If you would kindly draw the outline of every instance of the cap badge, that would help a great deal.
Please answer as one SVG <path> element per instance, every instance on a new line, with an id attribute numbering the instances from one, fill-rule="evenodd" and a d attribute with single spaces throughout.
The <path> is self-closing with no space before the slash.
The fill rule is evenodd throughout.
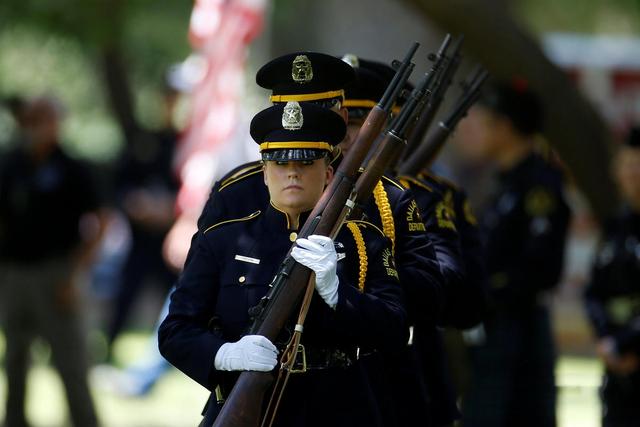
<path id="1" fill-rule="evenodd" d="M 282 127 L 287 130 L 298 130 L 302 128 L 303 124 L 303 117 L 302 110 L 299 103 L 295 101 L 287 102 L 284 108 L 282 118 Z"/>
<path id="2" fill-rule="evenodd" d="M 292 63 L 292 77 L 295 82 L 300 84 L 310 82 L 313 78 L 313 70 L 311 62 L 306 55 L 299 55 L 295 57 Z"/>
<path id="3" fill-rule="evenodd" d="M 346 54 L 342 57 L 342 61 L 343 61 L 348 64 L 353 68 L 358 68 L 359 66 L 359 59 L 356 55 L 352 54 Z"/>

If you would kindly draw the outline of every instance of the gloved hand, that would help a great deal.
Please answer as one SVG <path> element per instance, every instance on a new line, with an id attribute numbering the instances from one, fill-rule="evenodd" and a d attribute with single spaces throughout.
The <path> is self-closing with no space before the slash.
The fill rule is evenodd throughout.
<path id="1" fill-rule="evenodd" d="M 243 337 L 237 342 L 223 344 L 219 349 L 215 356 L 214 365 L 217 370 L 230 371 L 258 371 L 267 372 L 272 370 L 278 364 L 277 355 L 278 355 L 277 348 L 266 337 L 259 335 L 248 335 Z"/>
<path id="2" fill-rule="evenodd" d="M 337 263 L 337 256 L 333 242 L 330 238 L 318 235 L 310 235 L 307 239 L 301 238 L 296 240 L 297 246 L 292 250 L 291 254 L 296 261 L 314 271 L 316 276 L 316 280 L 315 287 L 318 293 L 331 308 L 335 308 L 338 301 L 338 287 L 339 281 L 336 273 Z"/>

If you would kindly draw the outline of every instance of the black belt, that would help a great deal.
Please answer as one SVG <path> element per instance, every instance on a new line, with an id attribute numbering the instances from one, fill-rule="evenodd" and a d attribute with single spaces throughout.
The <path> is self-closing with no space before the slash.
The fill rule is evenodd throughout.
<path id="1" fill-rule="evenodd" d="M 300 344 L 296 360 L 291 370 L 291 373 L 302 373 L 310 371 L 317 371 L 331 369 L 346 369 L 352 366 L 358 358 L 358 353 L 357 349 L 349 349 L 351 350 L 332 348 L 315 348 L 311 347 L 307 348 Z"/>

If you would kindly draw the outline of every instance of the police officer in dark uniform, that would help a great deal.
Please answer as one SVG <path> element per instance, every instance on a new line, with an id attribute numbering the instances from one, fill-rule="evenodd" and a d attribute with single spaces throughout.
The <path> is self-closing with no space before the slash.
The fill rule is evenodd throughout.
<path id="1" fill-rule="evenodd" d="M 555 426 L 555 410 L 554 349 L 548 304 L 548 293 L 556 286 L 562 270 L 564 249 L 570 213 L 563 195 L 563 176 L 559 168 L 534 153 L 533 137 L 541 128 L 541 108 L 535 95 L 523 84 L 498 83 L 487 88 L 478 103 L 461 124 L 475 138 L 464 150 L 482 160 L 495 162 L 499 172 L 494 195 L 481 221 L 486 247 L 486 265 L 489 287 L 490 306 L 484 326 L 484 338 L 470 349 L 472 371 L 470 388 L 462 403 L 464 426 Z"/>
<path id="2" fill-rule="evenodd" d="M 412 300 L 421 301 L 419 315 L 433 321 L 442 301 L 442 280 L 440 270 L 431 243 L 424 234 L 419 213 L 412 195 L 393 179 L 386 177 L 380 181 L 365 208 L 366 218 L 380 228 L 391 240 L 399 267 L 400 281 L 412 289 Z M 329 55 L 307 52 L 299 52 L 277 58 L 264 66 L 257 73 L 258 84 L 274 91 L 271 100 L 275 102 L 312 102 L 339 113 L 347 120 L 347 111 L 344 107 L 344 87 L 354 76 L 354 69 L 345 62 Z M 262 167 L 258 164 L 249 164 L 238 167 L 215 185 L 198 223 L 201 230 L 209 225 L 236 215 L 248 215 L 253 208 L 258 209 L 267 203 L 263 182 Z M 386 419 L 386 425 L 391 425 L 395 417 L 387 406 L 388 399 L 380 402 Z M 339 146 L 348 151 L 350 140 L 348 136 Z M 420 408 L 425 407 L 425 399 L 416 397 L 419 393 L 414 393 L 412 397 L 419 400 Z"/>
<path id="3" fill-rule="evenodd" d="M 289 101 L 264 110 L 255 116 L 251 125 L 251 135 L 260 146 L 264 165 L 264 180 L 271 198 L 267 205 L 247 216 L 228 219 L 199 231 L 188 263 L 171 298 L 169 314 L 161 326 L 159 335 L 161 353 L 173 364 L 199 383 L 211 390 L 219 384 L 224 392 L 230 391 L 239 370 L 271 371 L 277 363 L 278 348 L 265 337 L 244 334 L 250 322 L 248 310 L 264 296 L 282 260 L 294 241 L 296 245 L 291 256 L 314 271 L 316 293 L 310 307 L 302 339 L 305 346 L 306 372 L 291 375 L 275 421 L 277 426 L 373 426 L 382 424 L 362 370 L 358 368 L 357 350 L 401 347 L 408 337 L 402 290 L 399 286 L 389 240 L 373 225 L 363 221 L 349 222 L 342 228 L 334 242 L 323 236 L 311 236 L 307 239 L 297 239 L 297 233 L 333 175 L 330 156 L 345 133 L 345 122 L 335 113 L 312 104 Z M 211 418 L 201 425 L 211 425 Z"/>
<path id="4" fill-rule="evenodd" d="M 487 298 L 483 257 L 484 252 L 477 219 L 470 205 L 466 192 L 451 181 L 428 170 L 423 170 L 414 177 L 398 177 L 403 185 L 412 188 L 425 219 L 425 227 L 429 230 L 435 230 L 433 239 L 439 259 L 446 258 L 441 264 L 459 267 L 449 274 L 450 279 L 446 291 L 446 301 L 440 324 L 462 330 L 474 327 L 484 319 Z M 456 257 L 460 257 L 460 262 L 456 264 Z"/>
<path id="5" fill-rule="evenodd" d="M 459 415 L 451 382 L 448 374 L 442 340 L 436 325 L 438 319 L 423 298 L 409 298 L 409 311 L 412 327 L 412 339 L 408 346 L 392 355 L 385 355 L 386 386 L 390 389 L 394 418 L 393 425 L 404 426 L 447 425 L 452 423 Z M 425 234 L 432 244 L 444 279 L 445 294 L 451 280 L 461 281 L 462 273 L 459 245 L 455 230 L 444 226 L 442 221 L 438 221 L 435 207 L 443 203 L 440 193 L 432 190 L 424 191 L 423 187 L 411 187 L 411 191 L 402 191 L 388 185 L 379 185 L 374 192 L 374 200 L 378 206 L 377 211 L 367 212 L 378 220 L 385 197 L 410 197 L 406 211 L 411 219 L 406 224 L 401 221 L 402 211 L 394 211 L 393 220 L 386 223 L 390 229 L 407 227 L 418 233 Z M 354 55 L 346 55 L 342 58 L 351 64 L 356 72 L 356 80 L 345 89 L 345 104 L 349 112 L 348 135 L 341 145 L 346 152 L 370 110 L 379 100 L 394 74 L 394 70 L 384 63 L 360 58 Z M 410 188 L 406 181 L 393 179 L 385 176 L 382 181 Z M 411 284 L 404 281 L 401 273 L 401 282 L 407 289 L 407 294 L 412 295 Z"/>
<path id="6" fill-rule="evenodd" d="M 486 308 L 486 283 L 483 262 L 483 251 L 476 219 L 471 210 L 465 192 L 450 181 L 436 175 L 427 170 L 423 170 L 414 177 L 402 176 L 397 179 L 406 187 L 412 189 L 422 214 L 426 230 L 434 245 L 446 281 L 445 292 L 445 303 L 438 322 L 439 328 L 430 332 L 430 338 L 414 332 L 414 345 L 420 349 L 423 354 L 424 371 L 428 374 L 429 382 L 441 393 L 435 393 L 432 399 L 436 425 L 450 425 L 461 416 L 455 402 L 461 390 L 456 390 L 452 378 L 464 375 L 459 364 L 453 364 L 450 357 L 453 350 L 459 358 L 459 348 L 450 348 L 451 342 L 460 344 L 462 331 L 475 326 L 483 320 Z M 450 333 L 446 336 L 443 328 L 448 328 Z"/>
<path id="7" fill-rule="evenodd" d="M 614 166 L 615 176 L 625 207 L 607 226 L 594 263 L 591 280 L 585 292 L 587 311 L 598 339 L 597 352 L 604 363 L 606 370 L 601 390 L 603 406 L 603 426 L 610 427 L 637 426 L 640 422 L 640 409 L 637 404 L 640 393 L 640 207 L 640 128 L 633 128 L 617 154 Z"/>
<path id="8" fill-rule="evenodd" d="M 349 65 L 332 56 L 315 52 L 297 52 L 276 58 L 259 69 L 256 75 L 256 81 L 258 85 L 271 91 L 270 101 L 274 103 L 285 103 L 290 101 L 309 102 L 331 109 L 342 116 L 346 122 L 347 112 L 343 106 L 345 85 L 354 78 L 354 72 Z M 198 220 L 198 229 L 201 230 L 221 219 L 247 214 L 253 209 L 263 207 L 268 203 L 269 197 L 263 183 L 262 160 L 240 165 L 229 172 L 214 184 L 208 199 Z M 253 195 L 242 203 L 238 203 L 236 198 L 249 194 Z"/>
<path id="9" fill-rule="evenodd" d="M 450 368 L 456 394 L 461 397 L 468 385 L 469 367 L 467 347 L 464 339 L 483 320 L 486 313 L 488 296 L 486 274 L 484 264 L 484 251 L 477 219 L 471 207 L 465 191 L 452 182 L 427 169 L 422 171 L 415 177 L 400 177 L 401 182 L 412 188 L 423 213 L 427 230 L 432 230 L 434 245 L 439 258 L 451 259 L 457 253 L 461 255 L 462 268 L 458 271 L 445 271 L 447 282 L 445 304 L 439 324 L 444 327 L 445 362 Z M 456 265 L 450 261 L 443 265 Z"/>

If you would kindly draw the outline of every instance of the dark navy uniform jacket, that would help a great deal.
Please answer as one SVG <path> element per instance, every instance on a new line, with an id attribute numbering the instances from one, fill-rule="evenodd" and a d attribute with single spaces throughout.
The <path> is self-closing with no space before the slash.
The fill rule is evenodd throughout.
<path id="1" fill-rule="evenodd" d="M 264 296 L 283 259 L 296 237 L 288 225 L 286 215 L 269 204 L 264 211 L 260 210 L 242 218 L 230 219 L 202 230 L 176 289 L 172 295 L 169 314 L 160 327 L 159 336 L 161 353 L 174 365 L 196 381 L 211 390 L 218 384 L 223 384 L 228 391 L 237 374 L 215 371 L 214 356 L 222 344 L 238 340 L 245 333 L 250 321 L 248 310 Z M 338 254 L 339 300 L 334 311 L 319 296 L 314 298 L 307 318 L 302 342 L 309 351 L 316 349 L 340 349 L 355 355 L 355 347 L 371 349 L 401 347 L 408 339 L 402 289 L 399 285 L 389 242 L 374 225 L 363 222 L 353 222 L 344 226 L 335 240 Z M 275 425 L 381 425 L 375 403 L 368 393 L 367 380 L 355 364 L 349 368 L 292 375 Z"/>
<path id="2" fill-rule="evenodd" d="M 411 191 L 404 189 L 397 181 L 383 176 L 364 208 L 364 217 L 378 227 L 391 239 L 401 284 L 406 296 L 411 323 L 420 322 L 434 326 L 443 303 L 443 279 L 433 245 L 424 232 L 424 225 Z M 201 230 L 217 221 L 248 214 L 268 203 L 268 192 L 264 184 L 261 162 L 254 162 L 237 167 L 215 184 L 198 223 Z M 384 368 L 378 356 L 373 356 L 364 362 L 368 365 L 365 369 L 370 377 L 371 387 L 377 395 L 379 405 L 384 413 L 386 425 L 393 425 L 396 412 L 403 412 L 392 407 L 390 394 L 412 397 L 406 404 L 421 411 L 426 407 L 428 399 L 415 363 L 406 359 L 412 356 L 405 353 L 392 362 L 406 371 L 403 376 L 397 369 Z M 387 379 L 379 377 L 381 373 L 393 378 L 411 378 L 402 388 L 392 391 Z M 420 415 L 412 417 L 423 421 L 426 416 Z M 413 410 L 407 417 L 417 414 Z"/>
<path id="3" fill-rule="evenodd" d="M 599 337 L 610 336 L 615 339 L 616 349 L 619 353 L 633 352 L 640 355 L 640 214 L 627 210 L 608 225 L 594 263 L 591 280 L 585 292 L 587 310 L 595 331 Z"/>
<path id="4" fill-rule="evenodd" d="M 633 354 L 640 357 L 640 214 L 627 209 L 607 225 L 603 239 L 598 250 L 593 267 L 591 281 L 586 288 L 585 297 L 588 314 L 596 334 L 599 338 L 612 337 L 614 344 L 614 351 L 620 355 Z M 640 416 L 637 402 L 640 391 L 640 369 L 626 374 L 622 374 L 606 369 L 605 377 L 600 392 L 603 403 L 603 426 L 628 426 L 636 424 Z"/>
<path id="5" fill-rule="evenodd" d="M 412 189 L 424 218 L 427 234 L 433 242 L 446 282 L 445 291 L 445 301 L 440 324 L 461 329 L 473 327 L 483 320 L 486 308 L 487 293 L 486 274 L 484 266 L 484 252 L 477 220 L 472 211 L 465 192 L 450 181 L 430 173 L 420 173 L 415 177 L 400 177 L 401 183 Z"/>
<path id="6" fill-rule="evenodd" d="M 425 232 L 433 243 L 445 280 L 445 304 L 438 322 L 441 325 L 463 327 L 477 323 L 482 318 L 479 314 L 484 308 L 483 300 L 484 288 L 478 289 L 480 282 L 466 274 L 466 260 L 465 255 L 469 256 L 470 248 L 465 251 L 462 247 L 466 242 L 459 231 L 470 232 L 467 228 L 467 218 L 461 217 L 463 206 L 458 206 L 461 192 L 454 186 L 447 182 L 428 174 L 420 174 L 416 177 L 399 176 L 399 181 L 406 187 L 412 189 L 424 220 Z M 418 372 L 422 372 L 429 397 L 429 416 L 433 425 L 448 425 L 460 417 L 445 350 L 441 330 L 427 325 L 418 325 L 414 327 L 413 348 L 420 363 Z M 474 271 L 473 263 L 470 269 Z"/>
<path id="7" fill-rule="evenodd" d="M 365 219 L 380 228 L 392 241 L 400 279 L 410 300 L 419 302 L 419 310 L 415 310 L 416 314 L 434 323 L 444 301 L 443 288 L 443 280 L 432 243 L 425 235 L 420 214 L 411 191 L 407 191 L 396 181 L 385 176 L 380 181 L 383 189 L 376 188 L 374 195 L 367 202 L 364 209 Z M 269 195 L 265 185 L 261 162 L 252 162 L 238 167 L 231 171 L 214 185 L 208 200 L 198 221 L 199 230 L 223 220 L 247 215 L 268 205 Z"/>
<path id="8" fill-rule="evenodd" d="M 562 172 L 547 161 L 536 154 L 531 154 L 511 170 L 500 175 L 500 183 L 489 209 L 482 215 L 486 242 L 486 263 L 491 301 L 502 308 L 516 312 L 521 309 L 536 305 L 539 292 L 554 288 L 559 280 L 563 264 L 565 243 L 570 217 L 570 212 L 563 195 Z"/>

